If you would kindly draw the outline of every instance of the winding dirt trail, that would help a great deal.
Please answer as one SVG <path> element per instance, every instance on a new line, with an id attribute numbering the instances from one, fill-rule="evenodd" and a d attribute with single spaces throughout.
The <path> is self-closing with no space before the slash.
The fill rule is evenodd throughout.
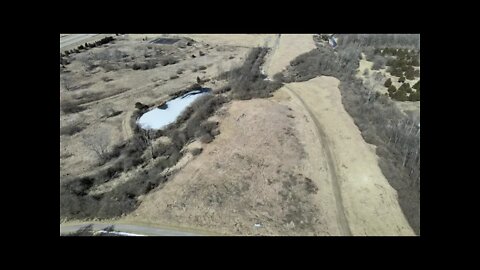
<path id="1" fill-rule="evenodd" d="M 274 75 L 280 72 L 285 68 L 289 66 L 290 62 L 298 56 L 311 50 L 315 48 L 315 45 L 312 34 L 282 34 L 275 37 L 276 38 L 270 47 L 272 48 L 265 62 L 264 69 L 267 76 L 272 79 Z"/>
<path id="2" fill-rule="evenodd" d="M 328 169 L 331 180 L 332 187 L 334 196 L 335 196 L 337 219 L 342 235 L 351 236 L 352 234 L 345 216 L 345 212 L 343 204 L 342 196 L 340 190 L 337 173 L 336 162 L 329 146 L 328 138 L 325 133 L 322 126 L 314 114 L 299 95 L 294 90 L 287 86 L 283 87 L 285 88 L 291 96 L 297 99 L 302 104 L 312 120 L 316 127 L 316 133 L 320 140 L 324 154 L 327 159 Z"/>
<path id="3" fill-rule="evenodd" d="M 390 185 L 378 166 L 378 162 L 374 147 L 365 142 L 353 120 L 343 107 L 340 91 L 338 88 L 339 80 L 333 77 L 320 76 L 308 81 L 288 84 L 278 91 L 286 91 L 302 103 L 315 124 L 327 162 L 337 209 L 337 219 L 343 234 L 348 235 L 370 236 L 374 235 L 391 236 L 396 236 L 400 235 L 411 236 L 415 235 L 399 206 L 397 192 Z M 307 145 L 305 147 L 315 147 Z"/>

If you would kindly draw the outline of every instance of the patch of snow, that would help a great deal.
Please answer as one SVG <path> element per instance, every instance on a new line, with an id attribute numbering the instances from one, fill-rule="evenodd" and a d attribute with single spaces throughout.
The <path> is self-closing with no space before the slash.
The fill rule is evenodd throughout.
<path id="1" fill-rule="evenodd" d="M 97 232 L 101 233 L 114 234 L 124 236 L 145 236 L 145 235 L 129 233 L 125 232 L 113 231 L 107 231 L 101 230 Z"/>
<path id="2" fill-rule="evenodd" d="M 137 122 L 143 129 L 153 129 L 157 130 L 163 128 L 169 124 L 175 122 L 179 115 L 193 102 L 198 98 L 208 93 L 203 90 L 194 90 L 184 95 L 171 100 L 167 102 L 167 109 L 160 109 L 156 108 L 147 112 L 140 117 Z"/>

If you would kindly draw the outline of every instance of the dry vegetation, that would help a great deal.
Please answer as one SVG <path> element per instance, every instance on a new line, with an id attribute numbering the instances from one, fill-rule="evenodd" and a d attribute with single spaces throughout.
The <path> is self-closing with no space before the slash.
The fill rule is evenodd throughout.
<path id="1" fill-rule="evenodd" d="M 169 175 L 162 174 L 169 168 L 174 166 L 185 153 L 182 148 L 195 139 L 205 143 L 211 142 L 219 133 L 218 122 L 206 121 L 220 105 L 229 100 L 221 95 L 206 95 L 194 103 L 182 115 L 177 122 L 158 132 L 145 132 L 137 127 L 135 121 L 144 112 L 155 104 L 164 104 L 165 100 L 200 87 L 198 84 L 189 87 L 187 83 L 195 80 L 195 74 L 188 74 L 182 82 L 175 82 L 181 79 L 177 74 L 182 74 L 186 69 L 186 64 L 180 65 L 182 61 L 190 61 L 208 76 L 208 66 L 222 58 L 227 58 L 233 52 L 212 54 L 200 44 L 196 44 L 191 41 L 170 46 L 162 45 L 133 45 L 135 49 L 131 51 L 131 42 L 125 41 L 107 48 L 97 48 L 67 56 L 69 64 L 61 70 L 61 109 L 62 113 L 61 142 L 62 167 L 81 155 L 62 148 L 80 145 L 95 156 L 89 170 L 84 173 L 76 173 L 70 169 L 64 169 L 60 187 L 61 208 L 60 213 L 61 219 L 109 218 L 118 217 L 131 211 L 138 206 L 138 197 L 143 195 L 156 188 L 160 187 L 169 179 Z M 132 102 L 131 96 L 139 96 L 141 100 L 148 100 L 147 96 L 135 93 L 137 78 L 142 78 L 138 85 L 143 82 L 148 73 L 137 76 L 134 72 L 149 72 L 149 69 L 162 69 L 174 83 L 170 87 L 171 91 L 160 90 L 160 99 L 153 100 L 145 105 L 138 101 Z M 123 127 L 132 131 L 131 137 L 122 140 L 110 126 L 122 124 L 115 116 L 122 115 L 120 104 L 128 104 L 128 111 L 124 114 Z M 202 47 L 201 60 L 191 60 L 185 56 L 192 52 L 198 52 Z M 110 183 L 116 183 L 106 192 L 91 192 Z M 79 112 L 85 113 L 82 120 L 73 120 Z M 207 83 L 210 79 L 205 77 L 199 81 L 203 84 Z M 200 150 L 196 150 L 192 152 L 198 155 Z M 220 92 L 214 89 L 213 93 Z M 158 78 L 151 81 L 157 82 Z"/>
<path id="2" fill-rule="evenodd" d="M 411 47 L 419 49 L 419 37 L 415 35 L 396 36 L 382 35 L 344 35 L 339 38 L 337 53 L 333 53 L 333 49 L 328 47 L 320 46 L 316 49 L 300 56 L 294 60 L 282 79 L 287 82 L 300 81 L 305 81 L 320 75 L 333 76 L 340 79 L 340 88 L 344 107 L 354 120 L 366 142 L 377 146 L 376 151 L 380 158 L 379 163 L 383 173 L 389 181 L 392 187 L 397 190 L 401 207 L 410 224 L 418 235 L 420 231 L 420 132 L 419 119 L 413 119 L 403 113 L 385 96 L 365 87 L 360 79 L 355 77 L 363 47 L 374 46 L 382 47 L 389 46 Z"/>
<path id="3" fill-rule="evenodd" d="M 414 39 L 394 36 L 381 40 L 361 35 L 347 35 L 340 38 L 336 54 L 331 48 L 321 46 L 296 58 L 288 69 L 270 81 L 260 71 L 269 48 L 255 47 L 245 56 L 246 49 L 217 47 L 185 39 L 172 45 L 161 45 L 129 40 L 129 46 L 118 46 L 128 42 L 117 40 L 108 48 L 95 48 L 61 57 L 61 120 L 61 147 L 83 140 L 83 146 L 96 156 L 90 167 L 78 173 L 71 169 L 79 164 L 72 150 L 61 150 L 61 160 L 69 173 L 63 174 L 60 185 L 60 219 L 116 218 L 127 215 L 132 218 L 150 220 L 157 219 L 208 227 L 215 223 L 224 233 L 259 234 L 308 234 L 323 235 L 327 229 L 321 226 L 322 208 L 318 201 L 319 186 L 312 179 L 297 170 L 306 159 L 296 131 L 291 128 L 298 115 L 273 105 L 270 100 L 248 100 L 260 107 L 254 117 L 242 110 L 242 100 L 269 97 L 286 82 L 305 81 L 320 75 L 339 77 L 343 103 L 367 142 L 376 145 L 382 171 L 399 195 L 400 204 L 412 227 L 419 233 L 420 160 L 419 127 L 418 123 L 401 113 L 387 97 L 379 94 L 364 86 L 355 76 L 361 56 L 361 49 L 398 44 L 405 47 L 417 46 Z M 168 100 L 208 84 L 212 91 L 196 101 L 172 124 L 160 131 L 148 132 L 140 129 L 135 123 L 138 117 L 154 106 L 161 106 Z M 389 60 L 373 55 L 374 69 L 383 68 Z M 110 132 L 100 132 L 105 125 L 123 130 L 120 139 Z M 196 156 L 183 170 L 173 169 L 190 156 Z M 251 227 L 257 223 L 273 225 L 261 231 Z M 187 152 L 188 145 L 195 141 L 201 144 Z M 78 114 L 83 114 L 83 120 L 69 120 Z M 216 66 L 221 61 L 230 61 L 235 64 Z M 231 116 L 232 109 L 243 114 Z M 275 134 L 277 140 L 271 141 L 271 134 Z M 215 86 L 211 80 L 222 82 Z M 278 117 L 270 117 L 270 112 Z"/>

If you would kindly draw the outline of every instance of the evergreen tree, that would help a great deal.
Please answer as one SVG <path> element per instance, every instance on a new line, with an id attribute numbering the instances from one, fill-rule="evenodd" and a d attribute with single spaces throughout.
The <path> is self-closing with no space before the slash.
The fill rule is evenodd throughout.
<path id="1" fill-rule="evenodd" d="M 420 101 L 420 91 L 418 90 L 410 94 L 409 99 L 409 101 Z"/>
<path id="2" fill-rule="evenodd" d="M 406 79 L 410 80 L 414 80 L 415 78 L 415 71 L 412 66 L 409 67 L 412 69 L 408 69 L 405 73 L 405 75 Z"/>
<path id="3" fill-rule="evenodd" d="M 396 87 L 394 85 L 390 85 L 388 88 L 388 92 L 391 94 L 392 94 L 397 91 Z"/>
<path id="4" fill-rule="evenodd" d="M 413 73 L 415 77 L 420 77 L 420 70 L 418 69 L 419 70 L 414 70 L 414 73 Z"/>
<path id="5" fill-rule="evenodd" d="M 416 67 L 420 66 L 419 59 L 419 57 L 418 56 L 414 56 L 411 62 L 411 65 Z"/>
<path id="6" fill-rule="evenodd" d="M 392 83 L 391 78 L 389 78 L 385 81 L 384 86 L 388 88 L 389 87 L 393 84 Z"/>
<path id="7" fill-rule="evenodd" d="M 398 88 L 398 92 L 399 91 L 403 92 L 408 93 L 412 91 L 409 83 L 404 83 Z"/>
<path id="8" fill-rule="evenodd" d="M 416 91 L 420 91 L 420 80 L 412 86 L 412 88 L 418 90 Z"/>
<path id="9" fill-rule="evenodd" d="M 390 97 L 398 101 L 407 101 L 408 99 L 408 97 L 407 97 L 405 92 L 403 91 L 398 90 L 389 96 L 392 96 Z"/>

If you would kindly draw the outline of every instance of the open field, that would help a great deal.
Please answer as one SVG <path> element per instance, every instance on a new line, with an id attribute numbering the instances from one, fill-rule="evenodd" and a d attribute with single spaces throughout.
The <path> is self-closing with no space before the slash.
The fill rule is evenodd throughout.
<path id="1" fill-rule="evenodd" d="M 85 224 L 94 223 L 99 228 L 105 224 L 117 224 L 122 231 L 151 235 L 199 235 L 340 236 L 415 235 L 419 229 L 418 219 L 413 230 L 404 212 L 406 188 L 399 193 L 391 178 L 392 169 L 385 174 L 385 160 L 366 131 L 374 130 L 357 113 L 364 107 L 370 109 L 380 104 L 363 103 L 348 90 L 350 77 L 358 79 L 368 91 L 381 91 L 382 80 L 373 76 L 372 63 L 345 48 L 331 53 L 328 47 L 319 49 L 313 35 L 241 34 L 125 34 L 108 43 L 61 56 L 60 81 L 60 141 L 61 231 L 72 232 Z M 145 131 L 134 124 L 137 118 L 154 107 L 166 109 L 166 102 L 200 87 L 212 89 L 208 94 L 198 99 L 179 116 L 177 121 L 158 131 Z M 418 111 L 418 119 L 406 125 L 419 121 L 419 101 L 415 103 L 400 102 L 403 110 L 412 120 Z M 64 36 L 63 48 L 98 36 Z M 350 58 L 360 62 L 357 66 L 348 62 Z M 419 205 L 413 204 L 412 211 L 419 211 Z M 385 69 L 380 69 L 381 75 L 386 76 Z M 346 41 L 339 39 L 342 47 Z"/>
<path id="2" fill-rule="evenodd" d="M 110 145 L 124 141 L 132 136 L 130 120 L 136 102 L 151 104 L 160 103 L 168 98 L 169 94 L 181 90 L 195 82 L 197 77 L 204 78 L 212 78 L 221 72 L 241 63 L 241 59 L 248 50 L 244 48 L 226 48 L 220 51 L 212 48 L 207 48 L 200 43 L 184 49 L 174 45 L 151 45 L 146 42 L 139 42 L 126 38 L 119 38 L 114 43 L 104 47 L 92 49 L 75 55 L 71 63 L 60 73 L 61 83 L 60 93 L 61 99 L 71 100 L 83 108 L 81 112 L 73 114 L 60 113 L 60 120 L 62 127 L 75 126 L 80 124 L 85 127 L 82 131 L 69 136 L 61 136 L 60 151 L 61 158 L 60 175 L 82 175 L 91 172 L 95 167 L 96 160 L 94 155 L 82 142 L 82 136 L 90 136 L 103 127 L 107 128 L 110 132 Z M 174 64 L 163 66 L 159 64 L 154 68 L 146 70 L 133 70 L 131 66 L 136 63 L 141 63 L 146 53 L 148 59 L 160 59 L 174 55 L 179 61 Z M 119 115 L 107 118 L 110 111 L 122 111 Z M 191 58 L 191 54 L 198 56 L 201 49 L 207 54 L 201 57 Z M 169 79 L 174 75 L 180 76 L 176 79 Z M 201 66 L 205 66 L 206 70 L 199 70 Z M 178 70 L 185 70 L 179 75 Z M 212 85 L 210 81 L 207 85 Z M 236 58 L 229 59 L 232 56 Z"/>

